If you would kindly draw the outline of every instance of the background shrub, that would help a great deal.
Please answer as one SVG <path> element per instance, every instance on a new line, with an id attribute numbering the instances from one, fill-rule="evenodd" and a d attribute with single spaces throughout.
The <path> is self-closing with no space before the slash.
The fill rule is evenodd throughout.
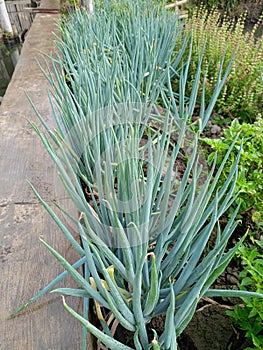
<path id="1" fill-rule="evenodd" d="M 260 69 L 262 69 L 263 53 L 263 37 L 256 39 L 254 35 L 258 27 L 259 23 L 255 25 L 251 33 L 244 33 L 245 16 L 239 18 L 237 22 L 229 20 L 226 16 L 222 19 L 220 14 L 216 9 L 210 13 L 203 7 L 194 10 L 193 15 L 186 21 L 185 26 L 186 31 L 193 34 L 193 44 L 192 57 L 190 66 L 191 76 L 189 87 L 189 91 L 193 85 L 194 74 L 198 66 L 200 49 L 205 45 L 202 74 L 206 76 L 205 92 L 208 100 L 210 98 L 215 86 L 217 80 L 221 59 L 225 52 L 225 67 L 229 62 L 233 54 L 236 53 L 236 55 L 231 72 L 223 89 L 217 100 L 215 109 L 219 114 L 246 121 L 254 122 L 257 115 L 262 115 L 262 105 L 263 87 L 260 74 Z"/>
<path id="2" fill-rule="evenodd" d="M 263 175 L 262 171 L 263 165 L 263 141 L 262 137 L 263 127 L 263 118 L 258 118 L 254 124 L 246 123 L 240 124 L 236 118 L 224 132 L 224 136 L 220 138 L 214 139 L 205 138 L 203 139 L 207 144 L 211 146 L 214 151 L 209 156 L 207 160 L 211 162 L 214 158 L 217 151 L 218 155 L 217 164 L 219 165 L 234 139 L 239 135 L 237 142 L 237 146 L 243 144 L 243 150 L 240 158 L 238 179 L 236 185 L 236 192 L 240 192 L 240 195 L 237 201 L 240 205 L 240 212 L 243 213 L 250 211 L 252 215 L 252 220 L 258 227 L 262 229 L 262 221 L 263 205 L 262 201 L 263 193 Z M 236 146 L 233 150 L 224 170 L 224 174 L 226 177 L 238 153 L 238 149 Z"/>
<path id="3" fill-rule="evenodd" d="M 243 12 L 245 8 L 250 11 L 249 16 L 251 18 L 255 18 L 260 11 L 262 11 L 263 7 L 262 0 L 251 0 L 249 1 L 241 0 L 193 0 L 190 2 L 195 5 L 199 6 L 203 4 L 208 8 L 210 9 L 215 7 L 221 10 L 226 11 L 230 14 L 234 16 L 235 16 Z"/>
<path id="4" fill-rule="evenodd" d="M 240 328 L 246 331 L 246 337 L 253 342 L 254 347 L 245 348 L 247 350 L 254 349 L 259 350 L 263 350 L 263 305 L 262 301 L 255 298 L 244 298 L 243 301 L 245 305 L 242 307 L 236 305 L 233 312 L 227 312 L 233 319 L 235 324 L 238 324 Z M 247 290 L 247 289 L 263 293 L 263 276 L 262 272 L 263 268 L 263 242 L 259 240 L 253 240 L 252 242 L 253 246 L 245 245 L 239 248 L 237 255 L 239 257 L 244 268 L 241 272 L 239 276 L 241 280 L 239 287 L 243 290 Z"/>

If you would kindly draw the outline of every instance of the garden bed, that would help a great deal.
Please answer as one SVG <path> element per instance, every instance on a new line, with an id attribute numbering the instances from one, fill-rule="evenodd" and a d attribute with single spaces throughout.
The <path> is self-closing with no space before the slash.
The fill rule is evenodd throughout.
<path id="1" fill-rule="evenodd" d="M 66 220 L 66 226 L 47 201 L 33 188 L 34 193 L 55 221 L 79 256 L 78 266 L 84 265 L 82 271 L 74 268 L 71 262 L 45 242 L 45 247 L 51 252 L 78 284 L 79 288 L 57 288 L 54 292 L 83 299 L 83 312 L 75 311 L 63 297 L 65 309 L 83 324 L 82 349 L 87 348 L 85 328 L 98 338 L 101 348 L 140 349 L 176 349 L 178 340 L 180 349 L 195 347 L 199 350 L 212 340 L 214 348 L 223 349 L 237 343 L 230 326 L 225 324 L 225 310 L 231 310 L 237 301 L 228 297 L 247 296 L 246 292 L 236 291 L 240 266 L 235 260 L 229 265 L 231 259 L 241 246 L 244 233 L 242 228 L 237 232 L 237 208 L 229 214 L 228 210 L 235 204 L 235 188 L 238 177 L 238 161 L 243 155 L 238 149 L 233 160 L 232 155 L 236 149 L 234 144 L 229 145 L 218 165 L 215 160 L 211 168 L 206 168 L 198 145 L 199 135 L 218 136 L 224 127 L 209 121 L 216 104 L 224 83 L 229 83 L 228 76 L 234 63 L 228 52 L 218 54 L 220 61 L 213 66 L 212 79 L 207 82 L 202 73 L 202 62 L 206 63 L 205 56 L 198 51 L 194 53 L 195 38 L 191 41 L 184 37 L 177 19 L 158 6 L 153 8 L 146 3 L 104 3 L 92 17 L 80 9 L 63 20 L 60 28 L 63 38 L 57 44 L 61 57 L 52 58 L 44 69 L 52 89 L 51 105 L 57 128 L 52 128 L 39 113 L 38 118 L 43 130 L 35 123 L 31 123 L 56 164 L 67 192 L 80 216 L 73 216 L 58 205 Z M 112 316 L 113 328 L 123 327 L 132 338 L 131 342 L 116 337 L 106 319 L 108 315 Z M 91 311 L 96 313 L 99 323 L 92 324 L 88 317 L 90 297 L 94 302 Z M 211 321 L 224 336 L 215 333 L 210 341 Z M 203 338 L 192 331 L 196 320 L 203 333 Z M 82 241 L 71 230 L 71 225 L 77 228 Z M 47 291 L 59 281 L 56 277 Z M 259 291 L 249 296 L 262 296 Z M 229 158 L 232 162 L 226 175 Z M 84 27 L 88 34 L 81 36 Z M 157 124 L 150 121 L 158 118 Z M 200 108 L 196 110 L 197 100 Z"/>

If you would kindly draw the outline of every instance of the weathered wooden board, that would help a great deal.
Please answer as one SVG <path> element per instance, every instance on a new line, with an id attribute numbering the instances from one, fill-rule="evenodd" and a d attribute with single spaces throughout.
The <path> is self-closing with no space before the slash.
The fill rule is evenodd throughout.
<path id="1" fill-rule="evenodd" d="M 31 6 L 30 5 L 30 1 L 5 1 L 7 10 L 9 17 L 11 23 L 13 27 L 13 31 L 15 29 L 19 35 L 20 34 L 25 30 L 28 30 L 30 27 L 32 23 L 34 16 L 34 14 L 25 11 L 25 7 Z"/>
<path id="2" fill-rule="evenodd" d="M 51 32 L 56 28 L 54 21 L 58 19 L 58 15 L 44 14 L 38 14 L 35 19 L 24 44 L 21 56 L 3 101 L 0 113 L 0 306 L 0 350 L 80 350 L 81 325 L 63 308 L 60 296 L 53 294 L 44 297 L 16 318 L 7 320 L 9 313 L 33 296 L 63 270 L 52 255 L 45 249 L 39 241 L 40 236 L 54 247 L 71 262 L 77 261 L 78 257 L 44 209 L 38 202 L 28 185 L 27 180 L 31 181 L 46 201 L 50 202 L 54 199 L 70 210 L 74 210 L 71 205 L 57 179 L 56 171 L 39 138 L 29 125 L 26 119 L 36 121 L 36 116 L 25 96 L 25 91 L 27 91 L 46 120 L 52 124 L 52 118 L 46 90 L 47 83 L 34 60 L 38 50 L 49 53 L 54 49 L 51 45 L 53 40 Z M 81 312 L 80 300 L 67 298 L 68 303 L 76 310 Z M 67 280 L 67 285 L 75 286 L 73 281 Z M 56 1 L 52 1 L 52 8 Z M 48 6 L 43 3 L 44 8 Z"/>

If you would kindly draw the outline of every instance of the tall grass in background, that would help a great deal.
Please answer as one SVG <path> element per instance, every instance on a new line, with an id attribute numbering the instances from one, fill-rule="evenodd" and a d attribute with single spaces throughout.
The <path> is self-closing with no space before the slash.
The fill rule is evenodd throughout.
<path id="1" fill-rule="evenodd" d="M 226 180 L 219 191 L 216 187 L 234 143 L 233 142 L 215 175 L 215 161 L 210 172 L 205 172 L 198 146 L 198 137 L 208 120 L 231 67 L 232 62 L 225 68 L 222 59 L 214 91 L 210 97 L 206 98 L 201 73 L 203 53 L 201 49 L 192 89 L 187 84 L 192 55 L 191 49 L 186 55 L 187 44 L 194 41 L 186 37 L 181 49 L 176 49 L 181 32 L 178 20 L 154 2 L 140 1 L 106 2 L 100 2 L 92 18 L 82 11 L 76 11 L 60 24 L 62 39 L 57 42 L 59 55 L 46 61 L 45 73 L 51 86 L 50 99 L 57 129 L 52 131 L 33 105 L 45 131 L 32 124 L 57 167 L 66 190 L 81 216 L 73 217 L 58 206 L 67 219 L 64 223 L 56 213 L 39 195 L 32 185 L 36 195 L 81 257 L 73 266 L 47 243 L 43 243 L 63 266 L 65 271 L 17 311 L 21 310 L 51 289 L 69 273 L 78 284 L 80 289 L 58 288 L 53 292 L 84 298 L 83 315 L 78 314 L 64 301 L 65 308 L 83 324 L 82 349 L 86 349 L 86 329 L 110 349 L 177 349 L 177 339 L 192 317 L 200 299 L 205 296 L 247 295 L 262 296 L 255 293 L 209 289 L 213 282 L 226 267 L 240 245 L 227 250 L 227 243 L 237 224 L 235 218 L 238 208 L 225 226 L 220 228 L 219 219 L 235 200 L 234 191 L 240 151 Z M 200 121 L 196 133 L 189 133 L 188 124 L 191 119 L 200 88 L 202 92 Z M 114 328 L 116 324 L 133 333 L 130 345 L 115 338 Z M 100 327 L 94 326 L 88 318 L 88 300 L 93 299 Z M 150 322 L 160 316 L 166 316 L 163 332 L 149 331 Z M 68 222 L 77 229 L 83 245 L 74 238 L 76 234 L 68 229 Z M 171 82 L 171 77 L 178 77 L 178 89 L 174 93 Z M 183 162 L 185 166 L 184 172 L 179 172 L 178 167 Z M 85 267 L 83 275 L 76 269 L 80 266 Z M 113 327 L 108 318 L 115 320 Z M 211 234 L 216 238 L 210 243 Z"/>
<path id="2" fill-rule="evenodd" d="M 235 53 L 235 59 L 232 69 L 224 86 L 216 102 L 216 112 L 226 117 L 236 118 L 240 121 L 253 122 L 259 114 L 262 116 L 263 90 L 260 73 L 262 68 L 263 56 L 263 36 L 255 38 L 255 32 L 263 18 L 260 18 L 251 33 L 244 33 L 244 28 L 246 15 L 245 14 L 236 21 L 230 20 L 227 16 L 223 17 L 216 9 L 209 11 L 202 6 L 194 10 L 192 15 L 186 21 L 185 26 L 186 32 L 193 34 L 193 51 L 190 68 L 191 74 L 190 80 L 193 81 L 198 64 L 200 47 L 206 46 L 203 60 L 202 71 L 206 76 L 206 95 L 210 97 L 215 86 L 220 65 L 222 55 L 225 55 L 225 66 Z M 190 90 L 193 83 L 188 86 Z"/>

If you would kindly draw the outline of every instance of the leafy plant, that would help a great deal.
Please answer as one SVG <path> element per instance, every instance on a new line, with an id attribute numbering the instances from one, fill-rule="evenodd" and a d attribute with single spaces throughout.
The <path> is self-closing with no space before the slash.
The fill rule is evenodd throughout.
<path id="1" fill-rule="evenodd" d="M 235 119 L 228 128 L 224 130 L 224 136 L 217 139 L 204 138 L 203 141 L 207 144 L 211 146 L 213 150 L 208 157 L 208 162 L 212 162 L 216 154 L 218 155 L 217 164 L 220 165 L 222 160 L 227 152 L 234 139 L 238 137 L 236 145 L 237 147 L 233 149 L 231 154 L 226 164 L 221 181 L 223 183 L 223 179 L 227 177 L 238 153 L 238 146 L 243 143 L 239 166 L 239 172 L 236 185 L 235 193 L 239 192 L 240 194 L 236 202 L 240 204 L 240 213 L 248 212 L 248 211 L 252 212 L 252 220 L 258 227 L 262 227 L 262 217 L 263 207 L 262 203 L 263 189 L 262 185 L 263 179 L 262 169 L 263 167 L 263 142 L 262 138 L 263 126 L 263 119 L 258 117 L 256 122 L 252 124 L 246 123 L 240 124 L 238 120 Z"/>
<path id="2" fill-rule="evenodd" d="M 209 287 L 227 265 L 240 245 L 226 251 L 228 240 L 236 226 L 235 217 L 238 207 L 225 227 L 220 227 L 219 219 L 235 199 L 234 193 L 240 150 L 228 177 L 220 189 L 216 188 L 234 144 L 229 149 L 212 181 L 216 160 L 210 172 L 206 173 L 203 168 L 198 146 L 199 134 L 206 125 L 231 66 L 219 69 L 218 82 L 210 100 L 206 102 L 204 92 L 202 96 L 199 131 L 194 134 L 189 131 L 187 126 L 192 116 L 196 102 L 199 87 L 204 85 L 200 80 L 202 52 L 191 93 L 187 96 L 186 92 L 191 53 L 184 64 L 180 63 L 186 44 L 175 54 L 174 49 L 178 26 L 155 2 L 125 1 L 117 13 L 104 6 L 90 17 L 80 11 L 74 13 L 68 23 L 62 23 L 63 40 L 58 43 L 60 57 L 50 58 L 51 68 L 47 65 L 47 77 L 52 88 L 50 100 L 57 125 L 57 130 L 51 130 L 34 106 L 39 119 L 44 127 L 44 132 L 32 124 L 57 167 L 69 196 L 80 213 L 80 218 L 73 217 L 57 204 L 57 206 L 76 227 L 81 238 L 82 245 L 55 212 L 39 195 L 32 185 L 33 191 L 81 257 L 73 266 L 46 242 L 42 242 L 66 270 L 34 297 L 16 311 L 20 311 L 56 285 L 62 279 L 69 273 L 79 285 L 79 289 L 57 288 L 53 292 L 80 297 L 84 300 L 83 316 L 79 314 L 64 302 L 65 308 L 82 323 L 84 329 L 81 348 L 86 349 L 85 330 L 89 331 L 110 349 L 131 350 L 130 346 L 117 339 L 107 317 L 114 318 L 119 325 L 132 333 L 132 347 L 136 349 L 176 349 L 178 337 L 190 320 L 200 299 L 204 296 L 224 295 L 263 296 L 259 293 L 240 291 L 213 290 Z M 164 331 L 148 333 L 147 324 L 160 315 L 165 315 Z M 88 319 L 88 298 L 93 299 L 100 327 L 95 327 Z M 177 75 L 179 80 L 179 95 L 172 90 L 171 77 Z M 212 233 L 217 236 L 209 252 L 205 249 Z M 177 166 L 184 159 L 185 170 L 181 174 Z M 161 98 L 164 109 L 156 107 L 156 100 Z M 84 276 L 76 269 L 84 265 Z M 171 36 L 167 41 L 166 34 Z"/>
<path id="3" fill-rule="evenodd" d="M 237 21 L 231 20 L 225 16 L 222 20 L 220 13 L 216 10 L 210 12 L 202 6 L 194 10 L 192 16 L 185 22 L 186 32 L 193 32 L 193 51 L 190 68 L 190 79 L 189 90 L 191 88 L 199 60 L 199 55 L 200 47 L 206 46 L 202 68 L 202 73 L 206 80 L 205 88 L 207 96 L 210 97 L 216 83 L 222 55 L 225 55 L 225 64 L 226 66 L 235 53 L 235 59 L 232 68 L 225 85 L 217 100 L 216 107 L 216 112 L 226 117 L 237 118 L 241 121 L 254 121 L 258 114 L 262 116 L 263 87 L 260 75 L 260 69 L 262 69 L 263 51 L 263 36 L 256 39 L 254 35 L 258 27 L 262 20 L 262 18 L 255 24 L 251 33 L 244 33 L 245 15 L 241 16 Z"/>
<path id="4" fill-rule="evenodd" d="M 233 318 L 233 320 L 241 329 L 246 331 L 246 337 L 253 342 L 254 348 L 249 347 L 245 349 L 248 350 L 255 349 L 259 350 L 263 349 L 263 305 L 262 300 L 255 298 L 242 298 L 244 302 L 244 308 L 237 305 L 235 306 L 234 311 L 230 311 L 226 312 Z M 249 244 L 243 245 L 238 249 L 237 254 L 241 261 L 244 268 L 239 275 L 241 281 L 239 286 L 243 290 L 252 290 L 261 293 L 263 292 L 263 245 L 262 240 L 254 240 Z"/>

